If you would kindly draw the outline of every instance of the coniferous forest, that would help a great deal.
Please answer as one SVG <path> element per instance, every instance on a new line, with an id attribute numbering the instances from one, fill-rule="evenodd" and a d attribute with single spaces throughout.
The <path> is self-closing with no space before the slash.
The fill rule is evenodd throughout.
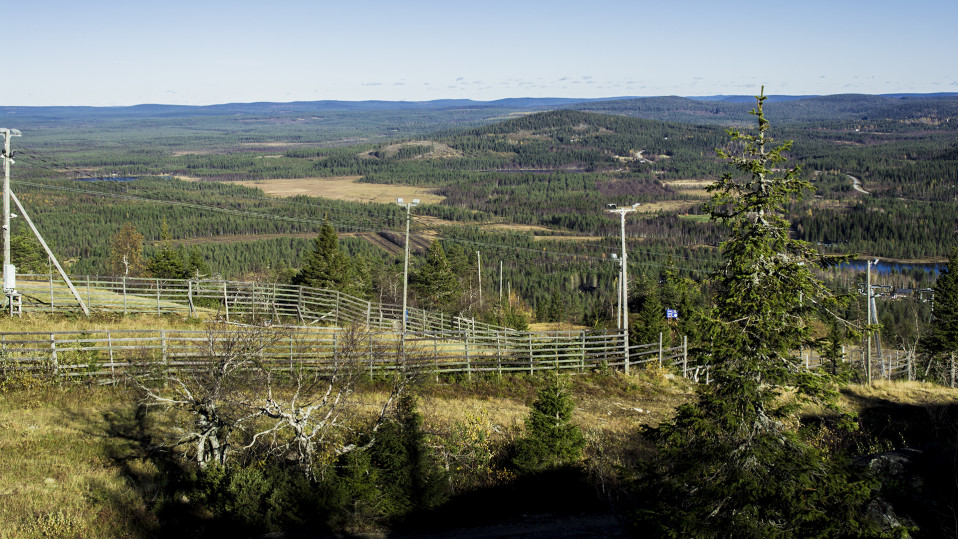
<path id="1" fill-rule="evenodd" d="M 219 526 L 239 534 L 401 531 L 425 514 L 469 515 L 471 496 L 526 495 L 519 508 L 554 487 L 547 499 L 612 504 L 630 534 L 661 536 L 895 536 L 949 529 L 954 512 L 954 405 L 912 423 L 951 431 L 931 434 L 881 424 L 882 398 L 848 391 L 849 382 L 871 381 L 845 351 L 878 332 L 886 347 L 921 359 L 910 379 L 955 382 L 955 267 L 958 261 L 958 95 L 774 97 L 758 98 L 453 101 L 421 103 L 270 103 L 193 107 L 48 108 L 0 107 L 0 117 L 23 133 L 13 144 L 12 189 L 70 274 L 275 282 L 326 288 L 385 303 L 403 303 L 404 249 L 410 248 L 409 298 L 413 305 L 525 331 L 535 322 L 605 330 L 617 327 L 622 241 L 628 250 L 627 343 L 659 343 L 659 361 L 632 378 L 612 373 L 606 364 L 573 376 L 502 376 L 420 380 L 406 373 L 379 378 L 363 367 L 319 373 L 292 363 L 273 370 L 261 357 L 272 323 L 230 324 L 228 316 L 209 325 L 231 336 L 223 351 L 208 343 L 215 369 L 165 373 L 166 385 L 145 370 L 126 380 L 138 403 L 98 417 L 121 442 L 112 455 L 137 452 L 124 473 L 152 486 L 154 496 L 131 522 L 154 534 L 212 533 Z M 529 411 L 495 441 L 482 411 L 456 423 L 427 425 L 419 408 L 446 397 L 454 384 L 482 399 L 525 392 Z M 928 507 L 896 479 L 864 472 L 851 459 L 887 453 L 905 438 L 930 441 L 924 462 L 951 462 L 913 490 L 945 501 Z M 672 397 L 667 412 L 635 422 L 647 410 L 616 404 L 630 413 L 626 430 L 611 434 L 577 424 L 573 392 L 623 399 Z M 21 219 L 15 219 L 10 248 L 20 273 L 55 272 Z M 697 385 L 678 379 L 661 364 L 662 348 L 673 345 L 705 369 Z M 870 283 L 883 285 L 876 322 L 867 319 L 862 261 L 878 258 Z M 24 400 L 45 390 L 30 376 L 12 378 L 4 369 L 3 391 Z M 375 339 L 352 326 L 332 342 L 347 357 Z M 892 523 L 877 500 L 889 500 L 911 520 Z M 594 426 L 614 415 L 603 400 Z M 629 207 L 621 240 L 619 216 L 608 210 Z M 807 368 L 808 349 L 820 355 L 818 369 Z M 853 399 L 870 417 L 846 413 Z M 665 321 L 666 308 L 681 314 Z"/>
<path id="2" fill-rule="evenodd" d="M 467 299 L 458 307 L 475 308 L 480 285 L 490 294 L 506 286 L 544 320 L 552 304 L 561 301 L 564 321 L 596 325 L 613 319 L 617 266 L 609 257 L 618 251 L 618 220 L 605 211 L 605 204 L 643 205 L 625 222 L 631 272 L 630 308 L 637 311 L 668 271 L 700 282 L 715 266 L 724 234 L 705 214 L 706 188 L 724 171 L 715 150 L 730 147 L 727 128 L 747 125 L 748 99 L 701 101 L 679 98 L 649 98 L 615 101 L 509 100 L 499 102 L 361 103 L 330 102 L 193 107 L 49 108 L 7 107 L 0 112 L 24 132 L 16 142 L 13 187 L 55 251 L 75 274 L 110 274 L 111 239 L 127 222 L 143 235 L 145 257 L 159 250 L 164 221 L 172 243 L 201 257 L 213 274 L 229 278 L 257 275 L 287 281 L 301 265 L 321 224 L 328 221 L 341 236 L 343 248 L 361 264 L 368 283 L 360 288 L 393 301 L 405 215 L 395 203 L 368 203 L 345 192 L 331 199 L 305 195 L 276 198 L 240 181 L 352 178 L 357 182 L 430 193 L 439 201 L 417 206 L 412 224 L 414 268 L 436 237 L 456 256 Z M 765 108 L 779 138 L 795 141 L 788 155 L 814 190 L 788 207 L 792 237 L 818 245 L 828 253 L 901 262 L 942 263 L 955 244 L 958 161 L 958 98 L 951 96 L 842 96 L 770 99 Z M 887 279 L 898 288 L 928 288 L 935 273 L 895 267 Z M 888 305 L 891 327 L 903 326 L 921 306 Z M 834 274 L 835 284 L 851 292 L 861 280 L 854 270 Z"/>

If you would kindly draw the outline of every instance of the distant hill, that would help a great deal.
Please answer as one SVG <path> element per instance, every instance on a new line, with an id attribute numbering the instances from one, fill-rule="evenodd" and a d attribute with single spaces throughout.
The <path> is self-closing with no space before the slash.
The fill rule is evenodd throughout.
<path id="1" fill-rule="evenodd" d="M 536 112 L 563 108 L 685 123 L 728 124 L 748 122 L 747 112 L 754 104 L 754 97 L 743 95 L 717 95 L 693 97 L 665 96 L 582 99 L 566 98 L 513 98 L 490 101 L 455 99 L 424 101 L 323 101 L 232 103 L 204 106 L 149 104 L 120 107 L 0 107 L 0 124 L 60 124 L 74 122 L 161 118 L 170 119 L 237 116 L 262 117 L 275 117 L 329 113 L 424 112 L 475 111 Z M 873 95 L 853 94 L 818 96 L 769 95 L 767 111 L 779 122 L 833 121 L 858 120 L 881 117 L 900 119 L 931 114 L 952 118 L 958 110 L 958 93 Z"/>
<path id="2" fill-rule="evenodd" d="M 958 94 L 943 94 L 884 96 L 857 94 L 841 94 L 826 96 L 803 97 L 793 96 L 769 96 L 765 109 L 767 114 L 779 123 L 832 122 L 921 119 L 931 117 L 943 120 L 958 117 Z M 640 98 L 581 103 L 567 107 L 575 110 L 623 115 L 640 118 L 688 123 L 727 125 L 749 123 L 748 111 L 754 107 L 754 97 L 734 96 L 719 96 L 700 98 L 674 97 Z"/>

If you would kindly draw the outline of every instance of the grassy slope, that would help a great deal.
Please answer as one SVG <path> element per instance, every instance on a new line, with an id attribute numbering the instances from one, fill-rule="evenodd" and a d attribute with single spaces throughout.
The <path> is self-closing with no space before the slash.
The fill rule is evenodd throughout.
<path id="1" fill-rule="evenodd" d="M 134 419 L 132 392 L 121 388 L 45 384 L 15 377 L 0 383 L 0 537 L 104 537 L 152 535 L 163 530 L 150 508 L 164 481 L 153 463 L 144 458 L 136 441 L 123 436 Z M 593 373 L 573 377 L 573 390 L 577 406 L 574 417 L 588 437 L 586 463 L 593 472 L 604 475 L 641 457 L 642 445 L 636 443 L 639 425 L 657 423 L 670 416 L 676 405 L 691 397 L 691 386 L 654 369 L 631 375 Z M 501 379 L 474 377 L 473 381 L 423 380 L 417 388 L 427 431 L 440 440 L 455 436 L 469 423 L 501 441 L 518 435 L 536 391 L 536 380 L 521 374 Z M 869 433 L 863 450 L 886 449 L 924 438 L 934 428 L 947 429 L 948 425 L 933 425 L 940 410 L 958 407 L 958 391 L 919 383 L 885 383 L 872 388 L 853 386 L 843 391 L 843 407 L 859 412 Z M 0 331 L 39 329 L 49 331 L 82 329 L 83 321 L 62 319 L 2 320 Z M 357 401 L 376 401 L 381 388 L 371 386 L 357 390 Z M 144 317 L 134 323 L 169 326 L 173 320 Z M 99 321 L 96 326 L 129 324 L 121 321 Z"/>

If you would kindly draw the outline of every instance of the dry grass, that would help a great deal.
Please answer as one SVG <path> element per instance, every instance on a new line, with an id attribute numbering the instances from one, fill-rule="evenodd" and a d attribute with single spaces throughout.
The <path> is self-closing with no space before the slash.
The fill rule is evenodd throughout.
<path id="1" fill-rule="evenodd" d="M 281 179 L 230 182 L 240 185 L 257 188 L 269 195 L 279 197 L 288 197 L 302 195 L 321 197 L 330 199 L 356 202 L 393 203 L 400 197 L 411 200 L 417 198 L 427 204 L 438 204 L 445 198 L 435 194 L 433 189 L 417 186 L 388 185 L 384 184 L 359 183 L 360 176 L 345 176 L 345 177 Z"/>
<path id="2" fill-rule="evenodd" d="M 156 517 L 149 511 L 150 495 L 158 492 L 156 467 L 140 457 L 135 443 L 117 433 L 130 415 L 133 396 L 118 389 L 26 382 L 13 389 L 9 384 L 0 394 L 0 537 L 107 537 L 147 535 L 156 526 Z M 598 373 L 572 377 L 576 409 L 574 419 L 590 437 L 589 457 L 598 458 L 614 444 L 620 447 L 613 452 L 632 450 L 637 425 L 657 422 L 670 415 L 676 404 L 688 398 L 688 386 L 650 371 L 631 376 Z M 500 379 L 490 376 L 468 381 L 431 382 L 417 389 L 426 428 L 438 435 L 464 431 L 463 427 L 484 430 L 492 443 L 501 443 L 520 434 L 538 385 L 538 379 L 521 375 Z M 359 387 L 351 399 L 372 414 L 386 392 L 380 385 Z"/>
<path id="3" fill-rule="evenodd" d="M 126 397 L 111 390 L 69 387 L 57 388 L 38 386 L 12 391 L 6 389 L 0 397 L 0 507 L 0 537 L 112 537 L 141 535 L 143 525 L 149 520 L 143 501 L 128 483 L 123 470 L 112 456 L 129 452 L 128 442 L 120 438 L 109 436 L 108 411 L 120 405 Z M 144 463 L 131 463 L 130 466 L 149 466 Z"/>
<path id="4" fill-rule="evenodd" d="M 575 236 L 553 235 L 546 236 L 535 236 L 534 241 L 561 241 L 584 242 L 590 242 L 603 240 L 608 238 L 600 236 Z"/>
<path id="5" fill-rule="evenodd" d="M 0 333 L 17 332 L 75 332 L 88 331 L 92 329 L 103 330 L 195 329 L 196 325 L 183 318 L 174 316 L 136 315 L 122 316 L 117 314 L 103 313 L 93 313 L 91 317 L 87 318 L 81 315 L 74 316 L 70 315 L 41 313 L 26 313 L 21 317 L 0 317 Z"/>
<path id="6" fill-rule="evenodd" d="M 853 397 L 857 400 L 880 400 L 894 402 L 898 404 L 919 405 L 958 405 L 958 390 L 935 384 L 913 381 L 891 381 L 880 380 L 873 383 L 872 386 L 862 385 L 849 386 L 846 391 L 846 395 Z M 853 401 L 846 399 L 847 406 L 854 406 Z"/>
<path id="7" fill-rule="evenodd" d="M 644 204 L 637 209 L 637 213 L 673 212 L 684 212 L 696 206 L 699 202 L 695 201 L 681 200 L 676 200 L 674 201 L 660 201 Z"/>
<path id="8" fill-rule="evenodd" d="M 128 416 L 133 397 L 119 390 L 73 385 L 46 385 L 26 379 L 5 382 L 0 393 L 0 537 L 106 537 L 147 535 L 156 526 L 156 517 L 147 509 L 149 494 L 158 492 L 156 467 L 139 457 L 134 443 L 116 434 L 114 423 Z M 653 366 L 630 374 L 596 372 L 570 376 L 575 407 L 574 420 L 587 435 L 586 462 L 596 473 L 614 476 L 617 470 L 641 458 L 642 445 L 636 431 L 643 425 L 654 425 L 671 417 L 676 407 L 693 397 L 694 386 Z M 496 443 L 503 443 L 521 434 L 540 379 L 524 375 L 505 376 L 477 375 L 470 380 L 451 378 L 437 382 L 427 377 L 415 388 L 427 430 L 437 436 L 481 430 Z M 958 390 L 916 382 L 880 382 L 870 387 L 853 385 L 843 392 L 842 406 L 850 410 L 884 402 L 916 406 L 950 406 L 958 404 Z M 21 319 L 0 318 L 0 331 L 81 331 L 90 327 L 124 329 L 184 326 L 179 318 L 157 317 L 85 319 L 61 316 L 28 315 Z M 374 413 L 386 392 L 382 384 L 370 384 L 357 388 L 352 398 L 363 412 Z M 545 324 L 538 329 L 582 329 L 576 326 Z"/>
<path id="9" fill-rule="evenodd" d="M 426 159 L 449 158 L 455 158 L 462 157 L 462 152 L 440 142 L 423 140 L 388 145 L 379 150 L 384 153 L 385 157 L 392 157 L 396 155 L 402 147 L 429 147 L 430 150 L 411 159 Z M 367 157 L 374 157 L 373 153 L 377 150 L 373 150 L 360 155 Z"/>

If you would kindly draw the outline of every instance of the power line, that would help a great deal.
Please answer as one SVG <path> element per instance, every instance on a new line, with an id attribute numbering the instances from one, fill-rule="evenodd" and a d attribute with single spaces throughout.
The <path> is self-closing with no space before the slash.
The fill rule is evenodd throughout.
<path id="1" fill-rule="evenodd" d="M 371 228 L 355 224 L 349 221 L 286 216 L 232 208 L 227 208 L 205 204 L 131 194 L 127 191 L 84 189 L 23 180 L 16 180 L 17 184 L 38 188 L 94 196 L 109 197 L 124 200 L 155 203 L 223 213 L 240 216 L 286 222 L 316 225 L 320 225 L 325 221 L 352 230 L 371 233 L 380 233 L 385 232 L 398 233 L 400 227 L 392 228 Z M 600 255 L 563 251 L 545 248 L 539 249 L 529 247 L 513 246 L 460 238 L 446 237 L 437 234 L 442 241 L 466 245 L 470 245 L 550 256 L 556 258 L 591 261 L 605 261 L 604 253 Z M 49 170 L 58 174 L 71 173 L 90 177 L 91 172 L 63 164 L 50 157 L 31 149 L 23 153 L 47 166 L 38 164 L 37 168 Z M 357 214 L 372 221 L 387 222 L 388 218 L 365 212 L 337 208 L 336 212 Z M 643 266 L 665 268 L 671 265 L 662 263 L 632 261 L 631 264 Z M 708 270 L 673 265 L 676 269 L 696 273 L 708 273 Z M 671 258 L 694 261 L 698 259 L 677 253 L 665 254 Z M 656 256 L 664 256 L 659 252 L 641 249 L 630 249 L 634 253 L 641 253 Z M 110 182 L 110 178 L 104 177 L 105 185 L 111 186 L 123 184 L 125 189 L 130 182 Z M 599 246 L 588 245 L 585 249 L 594 253 L 599 251 Z M 302 206 L 302 203 L 286 200 L 285 204 Z M 420 225 L 420 229 L 435 230 Z"/>

